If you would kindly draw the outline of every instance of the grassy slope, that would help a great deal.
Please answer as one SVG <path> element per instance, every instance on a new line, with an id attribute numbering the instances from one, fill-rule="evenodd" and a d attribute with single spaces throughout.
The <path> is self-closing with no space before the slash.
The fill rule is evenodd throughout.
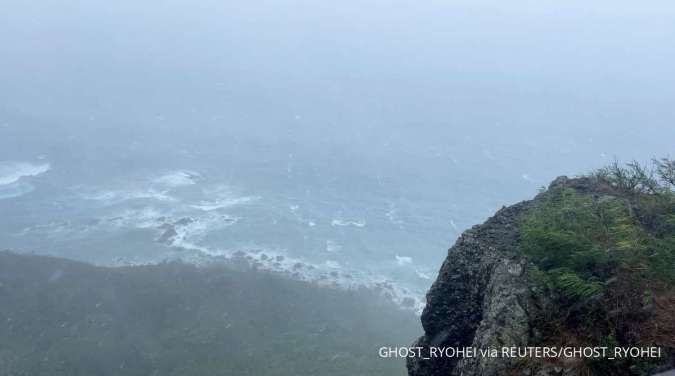
<path id="1" fill-rule="evenodd" d="M 405 375 L 403 361 L 377 359 L 378 346 L 408 344 L 420 331 L 417 317 L 399 310 L 367 291 L 353 292 L 331 290 L 262 273 L 235 271 L 220 267 L 199 268 L 178 264 L 123 268 L 102 268 L 55 258 L 17 255 L 0 251 L 0 375 L 88 375 L 238 375 Z"/>

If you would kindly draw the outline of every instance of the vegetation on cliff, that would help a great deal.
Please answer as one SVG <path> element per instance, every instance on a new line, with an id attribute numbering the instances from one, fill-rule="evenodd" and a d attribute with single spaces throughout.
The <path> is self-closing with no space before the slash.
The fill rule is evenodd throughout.
<path id="1" fill-rule="evenodd" d="M 623 166 L 616 162 L 585 177 L 554 184 L 540 195 L 532 209 L 525 214 L 520 225 L 521 235 L 519 247 L 532 261 L 532 271 L 543 312 L 535 326 L 541 333 L 541 344 L 588 346 L 660 346 L 669 355 L 675 350 L 675 206 L 675 161 L 661 158 L 648 167 L 633 162 Z M 613 360 L 581 360 L 576 366 L 579 374 L 608 375 L 647 374 L 665 360 L 635 359 Z"/>

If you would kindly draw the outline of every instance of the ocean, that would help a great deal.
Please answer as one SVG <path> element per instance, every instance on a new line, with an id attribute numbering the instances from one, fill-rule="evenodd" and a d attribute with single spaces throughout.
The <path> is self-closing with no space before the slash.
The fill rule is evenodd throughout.
<path id="1" fill-rule="evenodd" d="M 208 140 L 190 139 L 179 140 L 174 136 L 148 138 L 144 132 L 96 137 L 89 133 L 58 134 L 42 138 L 32 129 L 12 122 L 18 144 L 24 141 L 31 146 L 19 150 L 5 149 L 0 171 L 0 234 L 2 248 L 22 252 L 60 256 L 101 265 L 129 265 L 154 263 L 178 259 L 193 263 L 222 262 L 245 265 L 334 288 L 372 288 L 406 308 L 421 311 L 425 294 L 449 248 L 462 231 L 488 218 L 497 208 L 531 196 L 558 171 L 534 171 L 527 155 L 544 155 L 545 147 L 524 144 L 520 149 L 501 148 L 498 142 L 467 137 L 442 144 L 439 140 L 407 145 L 403 136 L 384 138 L 366 148 L 353 142 L 319 138 L 319 144 L 291 139 L 277 140 L 226 129 L 213 130 Z M 581 154 L 597 153 L 588 165 L 607 160 L 589 145 L 576 144 Z M 563 158 L 570 152 L 560 149 L 554 157 Z"/>

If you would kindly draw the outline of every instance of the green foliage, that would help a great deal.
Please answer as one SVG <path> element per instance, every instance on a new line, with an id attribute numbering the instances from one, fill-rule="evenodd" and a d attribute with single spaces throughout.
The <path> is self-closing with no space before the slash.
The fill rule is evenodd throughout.
<path id="1" fill-rule="evenodd" d="M 653 162 L 655 164 L 657 173 L 662 182 L 668 184 L 672 187 L 675 187 L 675 160 L 671 160 L 667 158 L 660 159 L 654 159 Z"/>
<path id="2" fill-rule="evenodd" d="M 565 336 L 571 336 L 585 344 L 617 343 L 621 345 L 635 345 L 639 343 L 659 343 L 662 331 L 656 331 L 657 337 L 650 334 L 650 328 L 674 327 L 673 318 L 670 314 L 654 314 L 652 308 L 657 297 L 669 293 L 675 285 L 675 194 L 672 190 L 675 173 L 675 162 L 663 159 L 654 162 L 653 169 L 633 162 L 623 166 L 615 163 L 577 181 L 578 185 L 561 183 L 540 194 L 535 205 L 522 219 L 520 249 L 533 262 L 530 274 L 546 298 L 552 301 L 543 317 L 547 320 L 542 325 L 550 330 L 551 341 L 556 341 Z M 619 370 L 630 368 L 631 372 L 621 374 L 645 374 L 655 365 L 645 360 L 632 360 L 620 365 L 601 360 L 594 360 L 585 365 L 595 374 L 618 374 Z"/>
<path id="3" fill-rule="evenodd" d="M 604 176 L 605 181 L 623 190 L 609 192 L 581 193 L 571 188 L 557 187 L 542 194 L 537 207 L 530 211 L 521 225 L 521 250 L 531 258 L 535 265 L 553 279 L 559 278 L 557 270 L 566 270 L 568 282 L 577 279 L 593 285 L 603 282 L 613 277 L 621 270 L 639 273 L 645 278 L 650 278 L 669 285 L 675 284 L 675 194 L 635 162 L 625 168 L 614 165 L 602 170 L 593 177 Z M 571 297 L 583 298 L 585 294 L 565 294 Z"/>
<path id="4" fill-rule="evenodd" d="M 561 268 L 557 269 L 553 269 L 550 273 L 556 288 L 560 290 L 564 295 L 566 297 L 575 300 L 587 300 L 599 295 L 604 289 L 603 284 L 594 279 L 584 279 L 572 270 L 565 268 Z"/>
<path id="5" fill-rule="evenodd" d="M 602 292 L 603 286 L 601 282 L 611 277 L 621 261 L 619 255 L 632 245 L 640 243 L 640 231 L 629 223 L 628 211 L 620 200 L 613 199 L 595 200 L 590 196 L 582 195 L 571 189 L 560 189 L 547 193 L 540 205 L 532 211 L 522 226 L 521 248 L 547 276 L 554 287 L 566 297 L 572 300 L 583 300 Z"/>

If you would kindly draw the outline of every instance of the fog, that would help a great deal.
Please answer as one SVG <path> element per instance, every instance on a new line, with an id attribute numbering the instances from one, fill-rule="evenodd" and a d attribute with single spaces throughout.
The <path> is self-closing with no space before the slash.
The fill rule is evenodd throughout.
<path id="1" fill-rule="evenodd" d="M 462 231 L 490 216 L 496 209 L 531 197 L 558 175 L 581 175 L 615 160 L 640 162 L 672 154 L 675 137 L 675 6 L 667 0 L 640 4 L 628 1 L 297 1 L 23 1 L 3 0 L 0 17 L 0 249 L 60 256 L 106 265 L 145 264 L 171 259 L 199 262 L 245 254 L 262 269 L 289 275 L 297 263 L 315 268 L 291 279 L 332 281 L 341 286 L 392 284 L 397 303 L 413 299 L 418 310 L 448 247 Z"/>
<path id="2" fill-rule="evenodd" d="M 404 364 L 375 358 L 378 345 L 407 345 L 422 332 L 417 317 L 448 249 L 463 231 L 483 221 L 503 206 L 530 198 L 557 176 L 585 174 L 608 163 L 673 156 L 675 135 L 675 6 L 671 1 L 468 1 L 151 0 L 146 1 L 4 0 L 0 2 L 0 250 L 58 257 L 95 264 L 98 268 L 65 260 L 0 254 L 0 374 L 295 375 L 317 369 L 317 375 L 404 375 Z M 252 358 L 260 351 L 272 356 Z"/>

